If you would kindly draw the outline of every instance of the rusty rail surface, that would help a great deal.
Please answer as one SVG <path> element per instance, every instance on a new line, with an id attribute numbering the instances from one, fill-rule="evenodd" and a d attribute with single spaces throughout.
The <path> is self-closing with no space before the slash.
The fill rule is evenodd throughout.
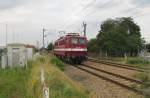
<path id="1" fill-rule="evenodd" d="M 90 69 L 98 71 L 104 73 L 114 76 L 118 78 L 121 78 L 125 80 L 126 81 L 128 81 L 133 82 L 138 84 L 143 85 L 143 81 L 142 81 L 135 79 L 127 77 L 117 74 L 110 72 L 97 68 L 93 67 L 89 65 L 82 64 L 80 65 L 71 65 L 77 68 L 90 74 L 103 79 L 107 81 L 111 82 L 122 87 L 135 92 L 139 94 L 141 94 L 145 96 L 150 96 L 150 93 L 147 93 L 141 90 L 130 86 L 115 80 L 108 77 L 103 76 L 99 74 L 89 70 L 86 68 L 90 68 Z"/>
<path id="2" fill-rule="evenodd" d="M 100 60 L 93 58 L 88 58 L 89 61 L 103 64 L 111 66 L 125 68 L 126 69 L 133 70 L 141 72 L 147 72 L 148 70 L 140 68 L 136 68 L 132 66 L 126 64 L 122 64 L 109 61 L 101 60 Z"/>

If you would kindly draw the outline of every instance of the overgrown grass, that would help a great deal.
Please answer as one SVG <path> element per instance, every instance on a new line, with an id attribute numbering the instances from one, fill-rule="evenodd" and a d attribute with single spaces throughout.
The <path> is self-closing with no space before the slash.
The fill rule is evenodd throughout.
<path id="1" fill-rule="evenodd" d="M 148 67 L 150 70 L 150 62 L 146 60 L 141 57 L 126 57 L 128 58 L 120 57 L 114 57 L 110 59 L 114 62 L 125 64 L 127 64 L 134 67 L 143 68 L 147 69 Z"/>
<path id="2" fill-rule="evenodd" d="M 127 59 L 126 63 L 132 65 L 136 67 L 143 68 L 149 67 L 147 66 L 150 65 L 150 62 L 146 60 L 142 59 L 144 58 L 136 57 L 138 58 L 127 58 Z"/>
<path id="3" fill-rule="evenodd" d="M 16 68 L 12 68 L 0 69 L 0 98 L 29 98 L 28 96 L 27 89 L 28 89 L 26 84 L 27 84 L 29 73 L 30 75 L 30 70 L 32 67 L 32 61 L 28 61 L 28 66 L 27 70 L 26 68 L 19 68 L 21 67 Z"/>
<path id="4" fill-rule="evenodd" d="M 63 71 L 64 70 L 65 70 L 66 65 L 59 59 L 56 57 L 52 57 L 51 59 L 50 57 L 50 62 L 54 65 L 56 66 Z"/>
<path id="5" fill-rule="evenodd" d="M 142 58 L 128 58 L 127 61 L 128 64 L 139 64 L 146 65 L 150 64 L 150 62 L 146 60 L 145 60 Z"/>
<path id="6" fill-rule="evenodd" d="M 32 69 L 31 75 L 28 83 L 29 91 L 30 95 L 35 97 L 37 98 L 41 98 L 42 96 L 42 85 L 40 81 L 40 77 L 41 67 L 44 71 L 45 75 L 45 81 L 47 86 L 49 87 L 50 91 L 49 93 L 50 97 L 51 98 L 88 98 L 87 94 L 83 87 L 82 87 L 75 83 L 69 78 L 60 70 L 62 70 L 60 66 L 61 64 L 61 61 L 58 59 L 54 57 L 55 58 L 43 57 L 38 58 L 41 59 L 46 59 L 41 61 L 36 62 L 33 68 Z M 66 65 L 61 65 L 63 66 L 65 66 Z M 53 61 L 52 62 L 52 63 L 49 62 Z"/>
<path id="7" fill-rule="evenodd" d="M 88 98 L 88 97 L 84 89 L 75 83 L 70 79 L 62 72 L 54 66 L 45 66 L 47 67 L 46 72 L 46 80 L 50 89 L 50 94 L 51 98 Z M 47 70 L 47 69 L 51 69 L 52 70 Z"/>
<path id="8" fill-rule="evenodd" d="M 125 62 L 125 58 L 123 57 L 111 57 L 111 59 L 113 62 L 122 63 L 124 64 Z"/>
<path id="9" fill-rule="evenodd" d="M 144 73 L 140 73 L 135 75 L 135 77 L 143 81 L 144 83 L 145 84 L 140 87 L 142 88 L 149 88 L 150 86 L 150 73 L 146 72 Z"/>
<path id="10" fill-rule="evenodd" d="M 41 75 L 40 70 L 40 64 L 39 66 L 38 62 L 34 62 L 33 65 L 32 69 L 31 70 L 31 74 L 30 72 L 29 78 L 27 82 L 27 86 L 28 90 L 27 93 L 29 98 L 42 98 L 43 96 L 42 95 L 43 91 L 42 93 L 42 87 L 40 77 L 40 73 Z"/>
<path id="11" fill-rule="evenodd" d="M 50 90 L 50 98 L 88 98 L 87 94 L 83 87 L 82 87 L 75 83 L 62 72 L 61 70 L 64 70 L 64 67 L 59 67 L 62 66 L 60 65 L 65 66 L 59 59 L 55 58 L 50 58 L 47 56 L 42 57 L 42 56 L 35 61 L 34 62 L 30 61 L 28 63 L 28 69 L 22 68 L 14 68 L 10 69 L 10 68 L 3 70 L 5 69 L 0 69 L 0 98 L 42 98 L 43 96 L 43 86 L 41 83 L 41 67 L 44 71 L 45 75 L 45 81 Z M 53 64 L 49 62 L 51 62 L 52 60 Z"/>
<path id="12" fill-rule="evenodd" d="M 27 78 L 29 72 L 28 70 L 21 68 L 15 68 L 11 69 L 0 69 L 0 98 L 26 98 L 26 88 L 25 84 L 27 80 L 28 76 Z"/>

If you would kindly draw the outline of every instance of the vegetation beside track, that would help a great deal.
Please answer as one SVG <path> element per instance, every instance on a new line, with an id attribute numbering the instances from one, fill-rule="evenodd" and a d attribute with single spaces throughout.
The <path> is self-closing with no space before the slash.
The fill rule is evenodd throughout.
<path id="1" fill-rule="evenodd" d="M 144 83 L 145 84 L 137 87 L 135 88 L 140 88 L 141 89 L 145 92 L 149 93 L 150 91 L 150 72 L 146 72 L 144 73 L 140 73 L 135 75 L 135 77 L 141 79 Z M 149 98 L 149 96 L 144 97 L 147 98 Z"/>
<path id="2" fill-rule="evenodd" d="M 126 63 L 134 66 L 140 68 L 148 68 L 149 67 L 150 69 L 150 62 L 146 60 L 142 59 L 144 58 L 138 57 L 134 57 L 136 58 L 127 58 L 127 59 Z"/>
<path id="3" fill-rule="evenodd" d="M 50 90 L 50 98 L 88 98 L 88 95 L 84 89 L 84 88 L 75 83 L 62 72 L 63 69 L 64 71 L 65 66 L 60 60 L 54 57 L 51 58 L 47 56 L 42 56 L 37 59 L 37 60 L 32 62 L 28 62 L 28 68 L 14 68 L 0 69 L 0 98 L 42 98 L 43 96 L 43 86 L 41 83 L 41 68 L 43 68 L 45 75 L 45 81 Z"/>
<path id="4" fill-rule="evenodd" d="M 28 82 L 28 89 L 29 87 L 28 93 L 32 96 L 36 98 L 41 98 L 42 96 L 42 86 L 40 80 L 40 76 L 41 68 L 43 68 L 45 75 L 45 80 L 46 84 L 49 88 L 50 92 L 49 91 L 50 98 L 88 98 L 86 91 L 80 86 L 75 83 L 62 72 L 61 69 L 65 69 L 59 66 L 62 64 L 63 64 L 59 59 L 55 58 L 51 58 L 47 56 L 45 56 L 38 58 L 38 59 L 33 65 L 33 69 L 32 67 L 30 78 Z M 52 61 L 53 63 L 53 64 L 51 63 Z M 65 65 L 61 65 L 63 66 Z"/>
<path id="5" fill-rule="evenodd" d="M 30 71 L 30 66 L 31 62 L 28 62 L 29 68 L 25 69 L 27 68 L 12 68 L 0 69 L 0 98 L 28 98 L 27 95 L 28 97 L 26 85 L 26 80 L 27 82 Z"/>
<path id="6" fill-rule="evenodd" d="M 145 69 L 149 68 L 150 70 L 150 62 L 146 60 L 141 57 L 129 57 L 125 58 L 121 57 L 114 57 L 110 59 L 111 61 L 119 63 L 127 64 L 134 67 L 141 68 L 145 68 Z"/>
<path id="7" fill-rule="evenodd" d="M 50 64 L 51 63 L 56 66 L 61 70 L 64 71 L 66 66 L 63 62 L 56 57 L 52 57 L 50 60 Z"/>
<path id="8" fill-rule="evenodd" d="M 143 59 L 144 58 L 138 57 L 128 57 L 127 59 L 119 57 L 111 59 L 115 62 L 117 62 L 127 64 L 131 66 L 133 66 L 139 68 L 150 69 L 150 62 Z M 144 83 L 144 85 L 142 86 L 140 86 L 140 88 L 147 92 L 150 92 L 150 71 L 146 72 L 137 74 L 135 74 L 135 77 L 143 81 Z"/>
<path id="9" fill-rule="evenodd" d="M 111 61 L 115 63 L 126 64 L 129 66 L 140 68 L 145 69 L 150 69 L 150 62 L 141 57 L 126 57 L 128 58 L 122 57 L 111 57 L 103 59 L 104 58 L 99 58 L 97 57 L 98 60 L 110 61 L 111 63 Z"/>
<path id="10" fill-rule="evenodd" d="M 135 77 L 141 79 L 143 81 L 145 85 L 142 86 L 142 88 L 145 88 L 150 87 L 150 74 L 145 72 L 146 73 L 140 73 L 135 75 Z"/>

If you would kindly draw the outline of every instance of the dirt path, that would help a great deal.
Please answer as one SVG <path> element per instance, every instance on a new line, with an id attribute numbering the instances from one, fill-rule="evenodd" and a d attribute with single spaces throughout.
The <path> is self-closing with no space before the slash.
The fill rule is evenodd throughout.
<path id="1" fill-rule="evenodd" d="M 89 92 L 90 97 L 93 98 L 144 98 L 144 96 L 140 95 L 137 94 L 124 88 L 118 86 L 118 85 L 110 83 L 110 82 L 104 80 L 91 75 L 76 68 L 71 66 L 70 66 L 67 68 L 65 73 L 71 78 L 75 81 L 84 86 Z"/>

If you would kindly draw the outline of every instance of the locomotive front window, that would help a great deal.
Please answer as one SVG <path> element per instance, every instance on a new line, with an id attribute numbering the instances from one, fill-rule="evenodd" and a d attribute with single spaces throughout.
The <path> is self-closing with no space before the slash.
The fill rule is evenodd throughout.
<path id="1" fill-rule="evenodd" d="M 72 44 L 78 44 L 78 39 L 76 38 L 72 38 Z"/>
<path id="2" fill-rule="evenodd" d="M 80 45 L 81 44 L 85 44 L 86 43 L 85 39 L 81 38 L 79 40 Z"/>

